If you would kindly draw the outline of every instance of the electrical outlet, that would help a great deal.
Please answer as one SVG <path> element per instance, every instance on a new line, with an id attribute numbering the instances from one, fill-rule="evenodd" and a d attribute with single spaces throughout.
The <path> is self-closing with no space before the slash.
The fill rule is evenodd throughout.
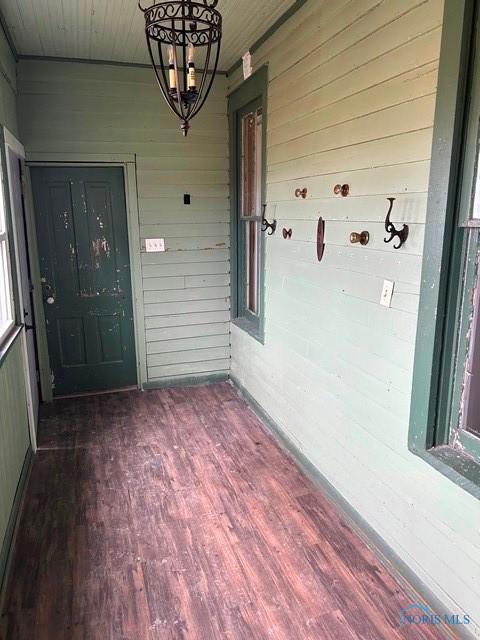
<path id="1" fill-rule="evenodd" d="M 394 282 L 386 280 L 384 280 L 382 292 L 380 302 L 381 306 L 390 307 L 394 289 Z"/>
<path id="2" fill-rule="evenodd" d="M 162 238 L 153 239 L 148 237 L 145 241 L 145 249 L 147 253 L 154 252 L 165 252 L 165 240 Z"/>

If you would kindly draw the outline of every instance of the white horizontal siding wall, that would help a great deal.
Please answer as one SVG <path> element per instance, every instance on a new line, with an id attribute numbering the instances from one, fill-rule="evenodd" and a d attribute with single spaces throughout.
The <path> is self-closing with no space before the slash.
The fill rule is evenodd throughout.
<path id="1" fill-rule="evenodd" d="M 407 440 L 432 133 L 443 6 L 441 0 L 310 0 L 254 54 L 254 68 L 269 64 L 267 218 L 277 218 L 279 231 L 267 240 L 265 345 L 260 344 L 237 327 L 232 326 L 232 373 L 300 449 L 452 612 L 465 611 L 480 624 L 480 503 L 407 450 Z M 397 252 L 383 241 L 388 196 L 396 197 L 392 220 L 410 224 L 408 243 Z M 326 219 L 326 249 L 322 263 L 317 262 L 315 241 L 318 217 Z M 396 281 L 391 309 L 379 305 L 383 279 Z M 350 232 L 368 230 L 371 238 L 368 247 L 349 244 Z M 334 197 L 333 186 L 349 183 L 350 197 Z M 240 70 L 230 77 L 230 90 L 241 84 Z M 308 199 L 296 200 L 294 190 L 308 187 Z M 282 239 L 281 227 L 293 228 L 292 240 Z"/>
<path id="2" fill-rule="evenodd" d="M 230 363 L 229 311 L 230 307 L 228 168 L 225 77 L 219 77 L 203 110 L 193 122 L 188 137 L 184 140 L 177 120 L 168 110 L 156 84 L 152 70 L 104 65 L 23 60 L 19 65 L 19 117 L 23 141 L 29 157 L 65 154 L 70 159 L 83 154 L 136 154 L 140 237 L 145 321 L 144 334 L 146 345 L 148 381 L 154 383 L 172 379 L 228 372 Z M 167 252 L 160 254 L 146 254 L 143 248 L 146 237 L 165 237 Z M 184 193 L 191 194 L 191 205 L 183 205 Z"/>

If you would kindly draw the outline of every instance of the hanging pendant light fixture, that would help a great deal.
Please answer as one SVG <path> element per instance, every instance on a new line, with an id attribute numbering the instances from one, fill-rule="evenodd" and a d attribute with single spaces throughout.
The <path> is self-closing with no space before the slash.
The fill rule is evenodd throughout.
<path id="1" fill-rule="evenodd" d="M 144 8 L 139 0 L 139 8 L 143 11 L 146 23 L 146 38 L 151 61 L 162 93 L 171 110 L 180 118 L 183 135 L 187 135 L 192 118 L 199 112 L 209 95 L 218 66 L 222 33 L 222 16 L 216 9 L 219 0 L 152 0 L 150 6 Z M 200 64 L 204 69 L 199 72 Z"/>

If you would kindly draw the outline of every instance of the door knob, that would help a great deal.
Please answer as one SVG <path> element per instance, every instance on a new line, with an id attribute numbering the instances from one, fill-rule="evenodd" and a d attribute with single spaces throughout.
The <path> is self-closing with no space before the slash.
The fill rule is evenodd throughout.
<path id="1" fill-rule="evenodd" d="M 367 245 L 368 244 L 370 239 L 369 232 L 367 231 L 363 231 L 360 233 L 356 232 L 352 232 L 350 235 L 350 241 L 352 244 L 359 243 L 363 246 Z"/>
<path id="2" fill-rule="evenodd" d="M 47 304 L 51 305 L 55 303 L 55 298 L 53 296 L 49 296 L 46 300 Z"/>

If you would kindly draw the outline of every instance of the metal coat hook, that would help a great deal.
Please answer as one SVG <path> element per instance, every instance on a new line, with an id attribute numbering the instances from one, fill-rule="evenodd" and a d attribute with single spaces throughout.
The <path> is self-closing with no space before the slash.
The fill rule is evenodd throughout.
<path id="1" fill-rule="evenodd" d="M 262 231 L 266 232 L 268 229 L 268 231 L 267 235 L 271 236 L 275 233 L 277 225 L 277 221 L 275 219 L 270 223 L 265 217 L 265 213 L 267 205 L 265 203 L 262 208 Z"/>
<path id="2" fill-rule="evenodd" d="M 406 224 L 404 224 L 402 229 L 397 230 L 394 224 L 391 222 L 390 217 L 393 207 L 394 202 L 396 198 L 390 197 L 386 199 L 390 202 L 389 209 L 385 221 L 385 228 L 386 232 L 391 234 L 389 238 L 385 238 L 383 242 L 387 243 L 391 242 L 396 236 L 399 240 L 398 244 L 393 246 L 394 249 L 400 249 L 406 241 L 408 237 L 409 233 L 409 226 Z"/>

